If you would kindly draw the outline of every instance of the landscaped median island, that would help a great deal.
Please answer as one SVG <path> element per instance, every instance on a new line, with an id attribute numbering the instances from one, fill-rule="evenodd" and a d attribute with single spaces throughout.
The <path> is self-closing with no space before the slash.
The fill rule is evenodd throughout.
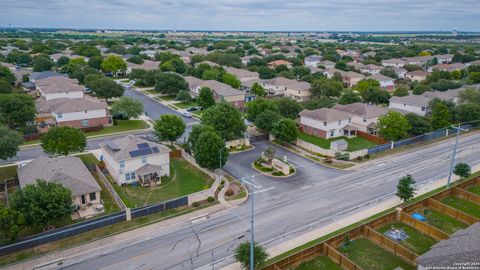
<path id="1" fill-rule="evenodd" d="M 275 152 L 273 148 L 269 147 L 263 152 L 260 157 L 256 159 L 253 163 L 253 167 L 258 171 L 264 174 L 274 177 L 284 177 L 293 175 L 296 171 L 295 167 L 285 160 L 278 158 L 274 157 Z"/>
<path id="2" fill-rule="evenodd" d="M 261 269 L 268 270 L 307 269 L 341 269 L 329 265 L 333 263 L 346 269 L 369 269 L 377 270 L 389 269 L 393 270 L 399 267 L 403 269 L 415 269 L 424 262 L 436 254 L 434 249 L 444 248 L 453 244 L 435 245 L 440 241 L 454 241 L 454 238 L 462 237 L 465 231 L 473 228 L 480 217 L 480 201 L 474 193 L 468 194 L 469 190 L 476 190 L 480 183 L 480 171 L 452 184 L 450 188 L 442 187 L 424 194 L 405 203 L 331 233 L 294 249 L 269 260 L 269 264 Z M 459 251 L 467 247 L 458 247 L 455 254 L 445 253 L 443 257 L 448 256 L 449 262 L 456 259 Z M 463 245 L 457 241 L 457 245 Z M 426 264 L 421 267 L 430 266 Z M 400 194 L 401 198 L 406 198 Z"/>

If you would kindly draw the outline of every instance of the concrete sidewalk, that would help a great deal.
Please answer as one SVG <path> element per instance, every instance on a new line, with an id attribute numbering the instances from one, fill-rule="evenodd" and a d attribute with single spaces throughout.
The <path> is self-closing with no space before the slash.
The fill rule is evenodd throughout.
<path id="1" fill-rule="evenodd" d="M 397 196 L 391 196 L 391 197 L 373 206 L 361 211 L 353 213 L 348 216 L 316 230 L 311 231 L 300 236 L 268 249 L 267 252 L 270 258 L 278 256 L 288 251 L 334 232 L 340 229 L 361 221 L 386 210 L 399 206 L 402 202 Z M 444 178 L 437 181 L 433 181 L 417 187 L 416 197 L 437 189 L 447 184 L 447 178 Z M 234 263 L 222 268 L 222 269 L 233 270 L 242 270 L 240 263 Z M 480 171 L 480 166 L 473 167 L 472 171 Z M 460 178 L 454 175 L 452 177 L 452 182 L 456 181 Z"/>
<path id="2" fill-rule="evenodd" d="M 165 229 L 198 219 L 208 217 L 214 214 L 221 214 L 221 212 L 230 208 L 222 204 L 218 204 L 213 206 L 186 214 L 155 223 L 103 238 L 61 250 L 56 251 L 31 259 L 7 266 L 4 269 L 12 270 L 17 269 L 32 269 L 37 266 L 51 262 L 55 262 L 60 260 L 64 260 L 64 265 L 69 265 L 103 254 L 107 254 L 113 251 L 121 249 L 155 237 L 162 233 Z"/>

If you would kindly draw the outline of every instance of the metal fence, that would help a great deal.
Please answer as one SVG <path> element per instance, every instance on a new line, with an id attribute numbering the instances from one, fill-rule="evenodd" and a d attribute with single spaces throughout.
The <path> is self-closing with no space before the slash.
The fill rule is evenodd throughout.
<path id="1" fill-rule="evenodd" d="M 25 238 L 18 242 L 0 247 L 0 256 L 45 244 L 90 231 L 111 225 L 121 222 L 126 221 L 126 212 L 124 211 L 88 220 L 75 224 L 63 227 L 46 232 L 41 233 Z M 167 201 L 132 209 L 131 214 L 132 219 L 145 216 L 188 205 L 188 196 L 182 197 Z"/>
<path id="2" fill-rule="evenodd" d="M 387 143 L 370 148 L 369 148 L 367 153 L 370 154 L 372 154 L 385 151 L 391 149 L 391 142 Z"/>

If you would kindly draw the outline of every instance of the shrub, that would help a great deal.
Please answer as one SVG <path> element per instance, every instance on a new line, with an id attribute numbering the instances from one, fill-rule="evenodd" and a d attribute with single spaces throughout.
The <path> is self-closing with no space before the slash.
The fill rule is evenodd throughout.
<path id="1" fill-rule="evenodd" d="M 356 159 L 359 161 L 362 161 L 363 159 L 363 157 L 362 156 L 358 156 Z"/>
<path id="2" fill-rule="evenodd" d="M 234 195 L 234 191 L 233 190 L 229 188 L 228 190 L 227 188 L 227 191 L 225 193 L 226 196 L 233 196 Z"/>
<path id="3" fill-rule="evenodd" d="M 215 200 L 215 198 L 211 196 L 210 195 L 207 199 L 207 202 L 211 203 L 209 202 L 214 202 Z"/>
<path id="4" fill-rule="evenodd" d="M 223 180 L 222 179 L 220 184 L 223 185 L 225 184 L 225 181 Z"/>
<path id="5" fill-rule="evenodd" d="M 193 207 L 197 207 L 201 204 L 198 202 L 193 202 L 192 205 Z"/>
<path id="6" fill-rule="evenodd" d="M 344 160 L 346 161 L 350 159 L 349 153 L 336 152 L 335 154 L 335 158 L 338 160 Z"/>
<path id="7" fill-rule="evenodd" d="M 370 159 L 371 155 L 370 157 L 370 154 L 366 154 L 364 157 L 364 158 L 369 159 Z"/>
<path id="8" fill-rule="evenodd" d="M 290 172 L 289 170 L 290 174 L 293 174 L 295 171 L 296 170 L 292 167 L 290 167 Z"/>
<path id="9" fill-rule="evenodd" d="M 331 157 L 326 157 L 325 159 L 324 157 L 324 162 L 327 163 L 332 163 L 333 162 Z"/>
<path id="10" fill-rule="evenodd" d="M 272 175 L 277 176 L 283 176 L 284 174 L 282 172 L 278 171 L 274 171 L 272 174 Z"/>

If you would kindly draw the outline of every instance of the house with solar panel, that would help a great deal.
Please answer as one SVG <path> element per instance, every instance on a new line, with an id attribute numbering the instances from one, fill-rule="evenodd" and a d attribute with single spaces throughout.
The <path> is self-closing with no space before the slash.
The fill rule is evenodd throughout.
<path id="1" fill-rule="evenodd" d="M 145 140 L 135 135 L 128 135 L 128 136 L 109 141 L 100 145 L 102 152 L 101 158 L 110 174 L 114 178 L 118 185 L 123 185 L 127 184 L 138 183 L 144 186 L 153 186 L 161 183 L 161 177 L 170 175 L 170 159 L 169 155 L 170 149 L 160 144 Z"/>

